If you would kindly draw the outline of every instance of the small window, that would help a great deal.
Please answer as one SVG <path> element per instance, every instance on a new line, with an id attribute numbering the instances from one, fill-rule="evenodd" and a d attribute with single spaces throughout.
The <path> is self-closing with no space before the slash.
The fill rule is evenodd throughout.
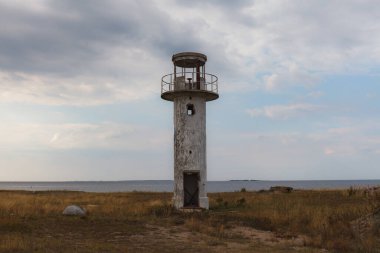
<path id="1" fill-rule="evenodd" d="M 194 107 L 194 105 L 192 104 L 188 104 L 187 107 L 187 115 L 190 116 L 195 114 Z"/>

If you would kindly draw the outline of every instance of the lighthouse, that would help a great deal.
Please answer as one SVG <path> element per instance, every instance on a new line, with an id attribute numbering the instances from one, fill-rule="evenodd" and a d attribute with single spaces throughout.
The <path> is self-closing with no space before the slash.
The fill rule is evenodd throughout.
<path id="1" fill-rule="evenodd" d="M 207 56 L 203 54 L 194 52 L 183 52 L 172 55 L 172 60 L 174 69 L 174 73 L 168 74 L 162 77 L 161 84 L 161 98 L 174 103 L 174 189 L 173 204 L 176 209 L 193 209 L 198 208 L 209 209 L 209 203 L 206 190 L 207 174 L 206 143 L 206 102 L 218 99 L 218 79 L 215 75 L 206 73 L 205 65 L 207 60 Z"/>

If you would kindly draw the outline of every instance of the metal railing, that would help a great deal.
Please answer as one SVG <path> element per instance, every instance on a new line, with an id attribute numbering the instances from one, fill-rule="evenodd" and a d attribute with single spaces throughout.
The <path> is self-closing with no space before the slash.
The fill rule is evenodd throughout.
<path id="1" fill-rule="evenodd" d="M 162 77 L 161 84 L 161 93 L 173 91 L 196 90 L 200 90 L 218 93 L 218 80 L 217 76 L 210 74 L 205 73 L 189 72 L 178 72 L 174 77 L 174 73 L 168 74 Z"/>

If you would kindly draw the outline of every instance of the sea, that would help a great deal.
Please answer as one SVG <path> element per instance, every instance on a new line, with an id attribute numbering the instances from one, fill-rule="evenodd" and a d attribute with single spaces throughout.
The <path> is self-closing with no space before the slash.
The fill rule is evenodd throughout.
<path id="1" fill-rule="evenodd" d="M 96 192 L 129 192 L 138 191 L 161 192 L 169 192 L 173 191 L 173 180 L 134 180 L 132 181 L 76 181 L 54 182 L 0 182 L 0 190 L 15 190 L 38 191 L 73 191 Z M 230 181 L 208 181 L 206 186 L 208 192 L 232 192 L 239 191 L 244 188 L 248 191 L 268 190 L 272 186 L 287 186 L 292 187 L 295 189 L 344 189 L 352 187 L 359 188 L 380 186 L 380 180 L 306 180 L 284 181 L 241 180 L 232 180 Z"/>

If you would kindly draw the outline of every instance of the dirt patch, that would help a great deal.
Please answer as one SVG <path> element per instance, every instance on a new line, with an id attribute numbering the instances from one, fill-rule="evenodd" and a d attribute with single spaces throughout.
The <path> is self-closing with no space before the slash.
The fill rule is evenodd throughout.
<path id="1" fill-rule="evenodd" d="M 300 247 L 304 246 L 305 239 L 306 237 L 305 236 L 301 236 L 291 237 L 278 234 L 268 231 L 263 231 L 248 227 L 239 226 L 231 229 L 231 232 L 240 235 L 245 238 L 251 240 L 267 245 L 272 246 L 280 244 L 284 245 Z"/>

